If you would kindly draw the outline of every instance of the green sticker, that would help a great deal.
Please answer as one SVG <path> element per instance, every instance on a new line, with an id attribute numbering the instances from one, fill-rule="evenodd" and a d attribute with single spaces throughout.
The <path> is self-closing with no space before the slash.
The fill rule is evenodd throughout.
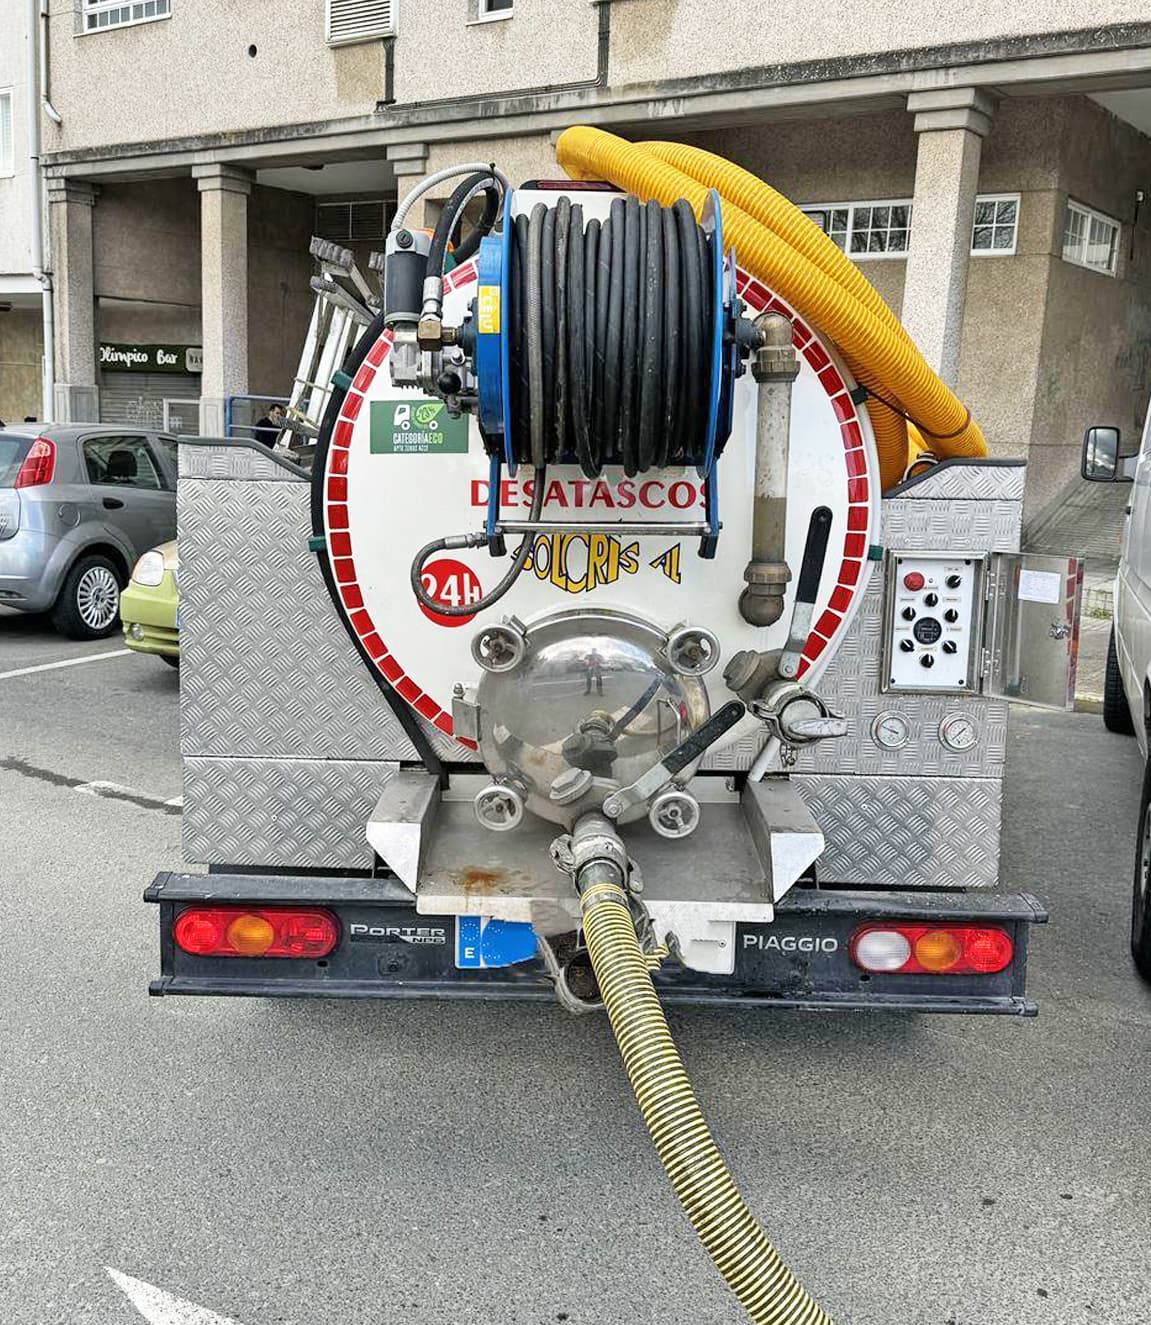
<path id="1" fill-rule="evenodd" d="M 405 400 L 371 401 L 370 426 L 370 450 L 372 454 L 428 454 L 432 453 L 465 454 L 468 449 L 468 420 L 465 416 L 452 417 L 441 400 Z"/>

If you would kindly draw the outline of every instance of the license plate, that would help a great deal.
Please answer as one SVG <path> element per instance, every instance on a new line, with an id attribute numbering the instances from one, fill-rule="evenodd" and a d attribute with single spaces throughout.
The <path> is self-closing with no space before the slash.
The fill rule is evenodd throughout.
<path id="1" fill-rule="evenodd" d="M 180 629 L 181 619 L 180 608 L 178 604 L 177 604 L 175 616 L 175 628 L 178 632 Z"/>

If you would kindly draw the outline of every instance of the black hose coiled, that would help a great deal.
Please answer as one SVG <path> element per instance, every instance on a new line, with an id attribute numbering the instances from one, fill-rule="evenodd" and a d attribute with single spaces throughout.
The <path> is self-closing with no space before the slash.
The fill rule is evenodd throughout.
<path id="1" fill-rule="evenodd" d="M 669 209 L 631 197 L 613 199 L 609 220 L 584 222 L 582 206 L 563 195 L 552 209 L 541 203 L 515 220 L 511 241 L 511 305 L 509 331 L 511 432 L 515 460 L 538 469 L 550 463 L 576 463 L 592 478 L 608 464 L 621 464 L 629 477 L 655 467 L 697 464 L 704 452 L 711 381 L 710 349 L 713 331 L 713 276 L 708 241 L 686 200 Z"/>

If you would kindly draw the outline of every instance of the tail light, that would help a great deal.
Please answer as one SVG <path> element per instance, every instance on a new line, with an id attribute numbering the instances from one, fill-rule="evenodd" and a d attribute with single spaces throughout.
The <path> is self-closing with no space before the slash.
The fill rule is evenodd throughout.
<path id="1" fill-rule="evenodd" d="M 867 972 L 890 974 L 995 974 L 1011 964 L 1015 952 L 1012 937 L 1000 927 L 957 924 L 896 923 L 868 924 L 857 930 L 850 941 L 849 952 L 854 963 Z"/>
<path id="2" fill-rule="evenodd" d="M 338 941 L 338 927 L 334 915 L 323 909 L 219 907 L 192 906 L 183 911 L 176 920 L 173 931 L 174 942 L 184 951 L 195 956 L 313 958 L 324 957 L 332 951 Z"/>
<path id="3" fill-rule="evenodd" d="M 44 485 L 51 482 L 54 474 L 56 451 L 55 444 L 47 438 L 39 437 L 33 443 L 27 453 L 15 478 L 13 486 L 18 489 Z"/>

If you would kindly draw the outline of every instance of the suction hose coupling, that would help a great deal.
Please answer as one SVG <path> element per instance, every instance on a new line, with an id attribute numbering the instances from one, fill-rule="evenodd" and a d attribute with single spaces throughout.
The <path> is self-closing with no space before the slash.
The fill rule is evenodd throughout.
<path id="1" fill-rule="evenodd" d="M 740 1195 L 705 1122 L 669 1030 L 641 948 L 626 893 L 626 851 L 609 820 L 595 813 L 578 820 L 572 835 L 572 855 L 586 942 L 598 986 L 634 1093 L 661 1162 L 688 1217 L 709 1255 L 749 1316 L 758 1325 L 832 1325 L 828 1316 L 810 1297 L 778 1255 Z"/>
<path id="2" fill-rule="evenodd" d="M 799 371 L 798 356 L 794 346 L 791 321 L 781 314 L 772 312 L 755 319 L 760 343 L 752 357 L 751 370 L 758 389 L 752 540 L 751 558 L 744 571 L 746 586 L 740 596 L 739 611 L 746 622 L 759 627 L 770 626 L 780 619 L 791 573 L 785 558 L 789 445 L 792 388 Z"/>

